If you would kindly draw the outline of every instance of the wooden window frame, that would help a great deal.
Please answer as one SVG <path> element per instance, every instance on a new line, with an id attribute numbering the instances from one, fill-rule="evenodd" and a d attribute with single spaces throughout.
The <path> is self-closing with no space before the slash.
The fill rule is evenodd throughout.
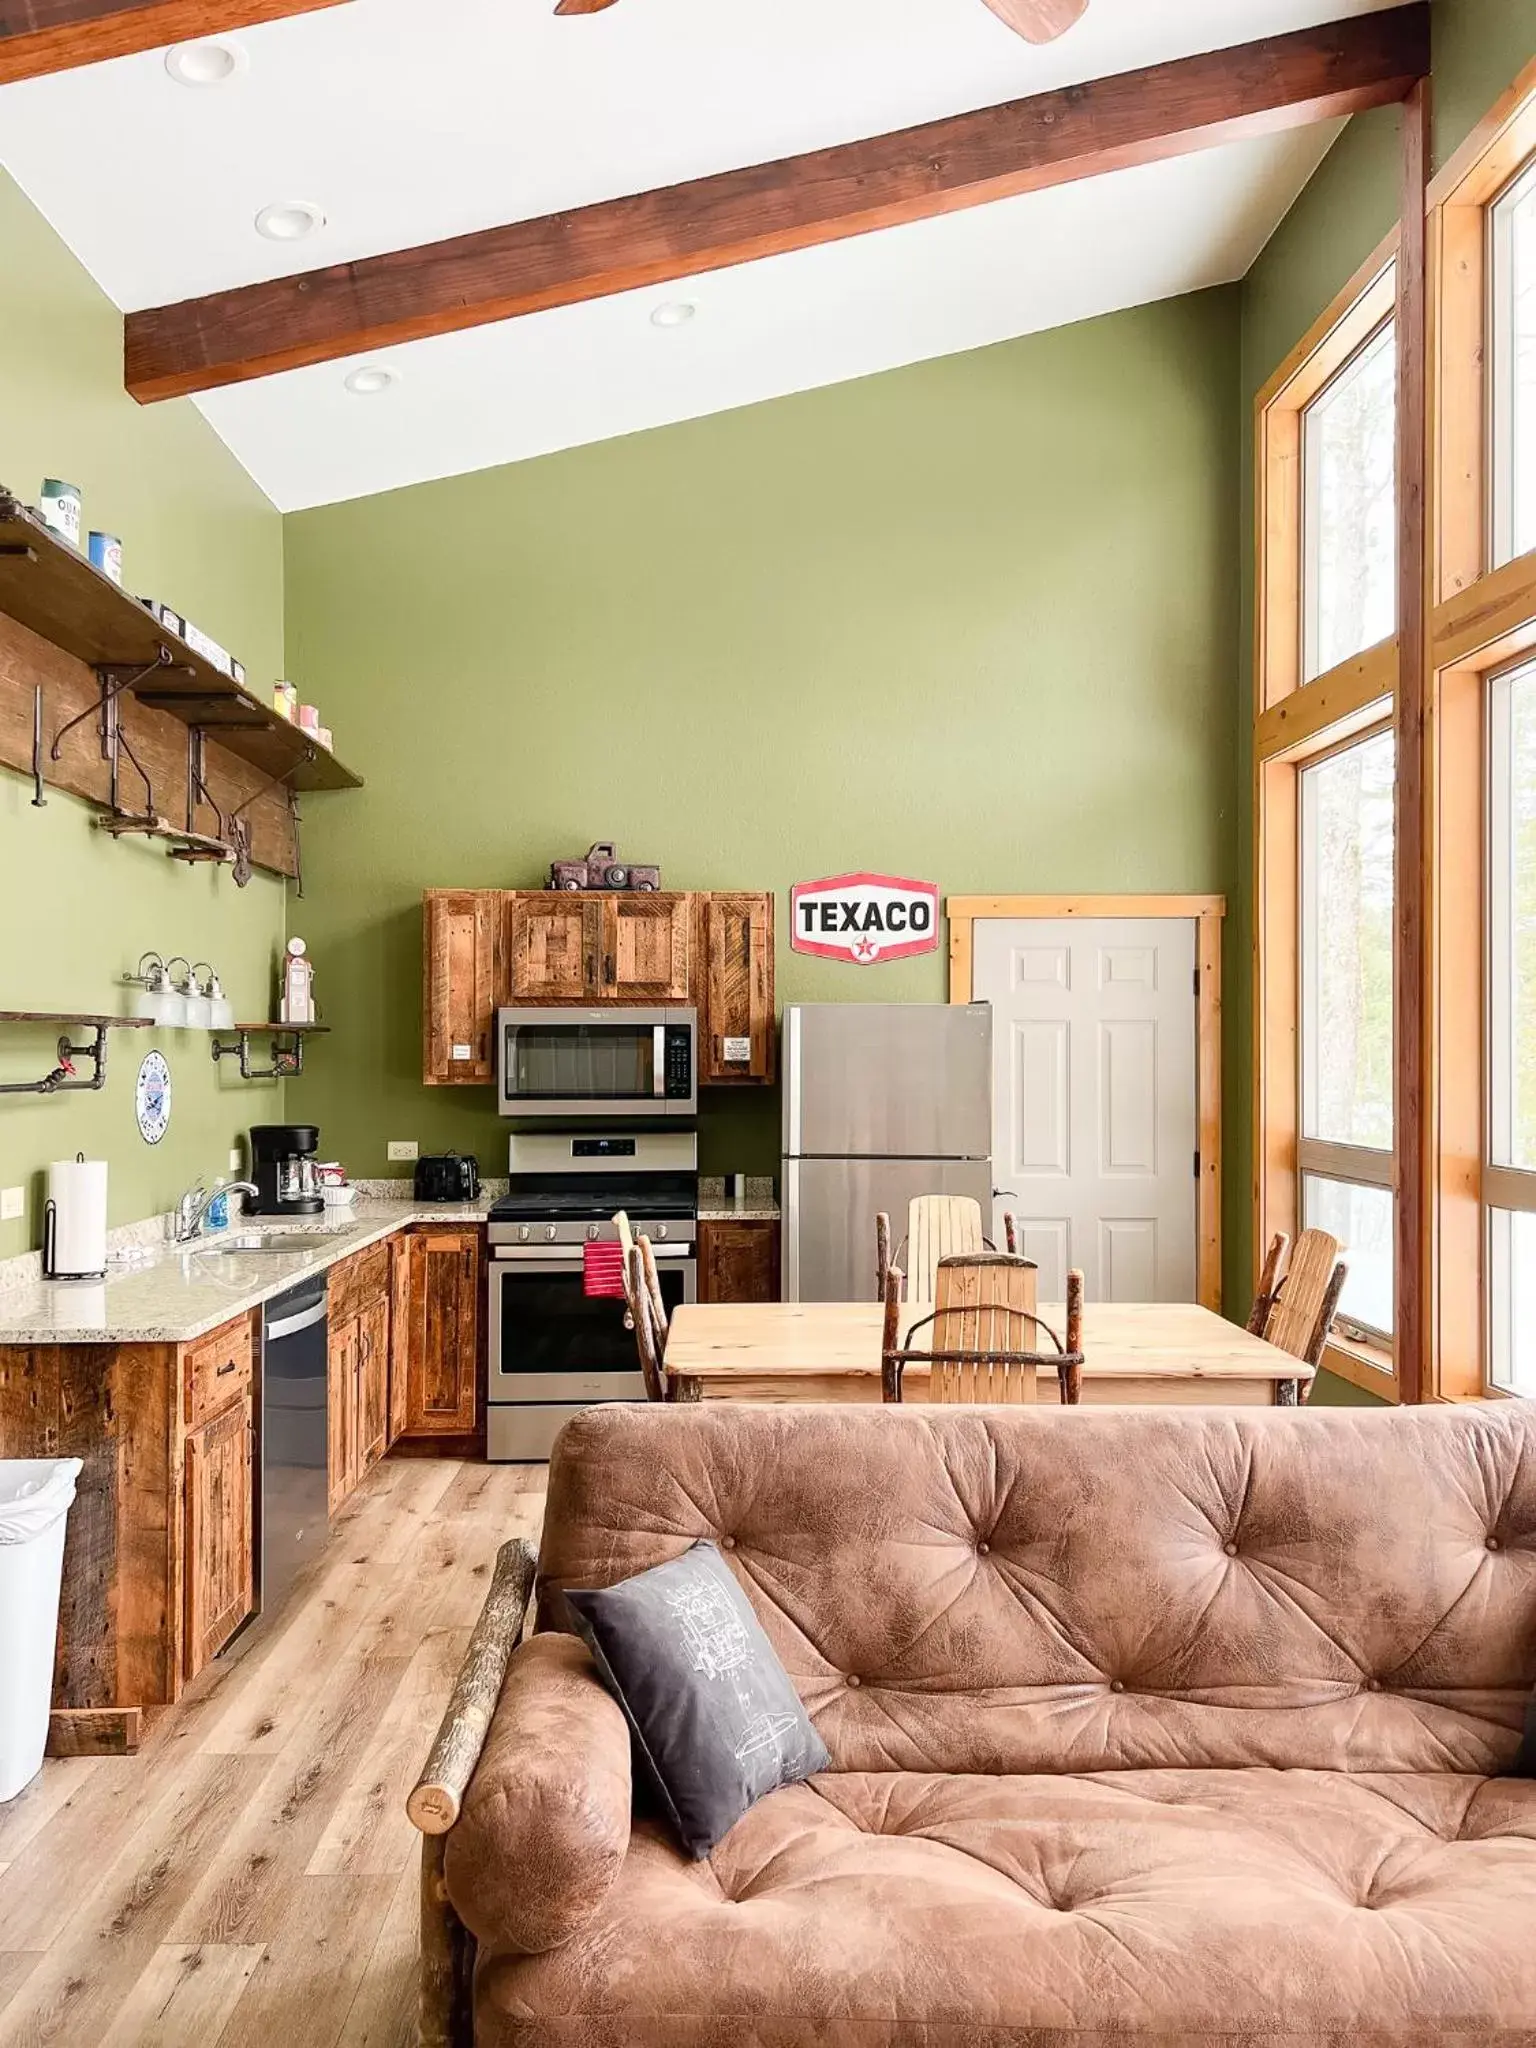
<path id="1" fill-rule="evenodd" d="M 1489 1055 L 1489 679 L 1536 653 L 1536 551 L 1490 569 L 1492 526 L 1489 249 L 1491 208 L 1536 158 L 1536 62 L 1532 63 L 1425 190 L 1428 508 L 1423 606 L 1406 602 L 1399 620 L 1423 622 L 1424 784 L 1417 872 L 1425 918 L 1423 978 L 1407 1001 L 1424 1049 L 1424 1154 L 1410 1162 L 1424 1201 L 1417 1246 L 1426 1334 L 1423 1381 L 1407 1397 L 1432 1400 L 1506 1398 L 1490 1381 L 1489 1217 L 1507 1178 L 1490 1160 Z M 1302 685 L 1302 413 L 1386 315 L 1390 267 L 1404 240 L 1397 230 L 1378 247 L 1266 385 L 1256 401 L 1255 834 L 1255 1261 L 1276 1229 L 1295 1229 L 1298 1198 L 1299 769 L 1386 718 L 1398 719 L 1399 642 L 1387 641 L 1312 682 Z M 1335 1343 L 1323 1362 L 1341 1376 L 1395 1400 L 1404 1390 L 1369 1347 Z"/>
<path id="2" fill-rule="evenodd" d="M 949 931 L 949 1000 L 953 1005 L 974 1000 L 974 930 L 977 920 L 1137 918 L 1194 920 L 1197 926 L 1197 1120 L 1201 1170 L 1197 1201 L 1197 1293 L 1200 1304 L 1219 1313 L 1222 1307 L 1222 1079 L 1222 932 L 1227 900 L 1221 895 L 1095 895 L 956 896 L 945 900 Z"/>
<path id="3" fill-rule="evenodd" d="M 1306 411 L 1396 311 L 1397 230 L 1380 243 L 1261 390 L 1255 404 L 1257 583 L 1255 634 L 1254 1100 L 1255 1160 L 1255 1266 L 1277 1231 L 1295 1238 L 1300 1228 L 1300 778 L 1302 769 L 1392 721 L 1399 656 L 1395 638 L 1376 643 L 1309 682 L 1303 682 L 1304 422 Z M 1336 1334 L 1321 1363 L 1336 1376 L 1392 1402 L 1400 1395 L 1395 1358 L 1386 1346 Z"/>

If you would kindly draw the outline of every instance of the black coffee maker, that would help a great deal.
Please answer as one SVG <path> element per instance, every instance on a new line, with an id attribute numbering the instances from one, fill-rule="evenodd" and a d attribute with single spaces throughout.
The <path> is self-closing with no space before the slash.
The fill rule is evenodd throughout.
<path id="1" fill-rule="evenodd" d="M 285 1217 L 304 1217 L 323 1213 L 325 1204 L 315 1174 L 315 1158 L 319 1145 L 319 1130 L 313 1125 L 253 1126 L 249 1133 L 253 1181 L 259 1193 L 249 1205 L 250 1214 Z"/>

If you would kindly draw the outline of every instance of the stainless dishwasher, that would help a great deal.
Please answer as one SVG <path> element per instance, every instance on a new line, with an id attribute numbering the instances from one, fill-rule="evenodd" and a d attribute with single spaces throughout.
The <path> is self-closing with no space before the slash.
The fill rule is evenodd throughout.
<path id="1" fill-rule="evenodd" d="M 256 1611 L 269 1614 L 279 1607 L 302 1566 L 324 1545 L 328 1527 L 328 1366 L 327 1281 L 323 1273 L 306 1279 L 265 1305 L 263 1313 L 262 1381 L 259 1426 L 260 1474 L 255 1533 Z"/>

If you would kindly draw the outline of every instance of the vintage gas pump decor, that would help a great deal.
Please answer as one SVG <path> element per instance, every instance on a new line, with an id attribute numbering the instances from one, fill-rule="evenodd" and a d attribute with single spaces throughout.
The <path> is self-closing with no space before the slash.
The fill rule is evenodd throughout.
<path id="1" fill-rule="evenodd" d="M 860 873 L 795 885 L 792 890 L 792 947 L 796 952 L 867 966 L 935 952 L 939 947 L 938 885 L 875 874 Z"/>

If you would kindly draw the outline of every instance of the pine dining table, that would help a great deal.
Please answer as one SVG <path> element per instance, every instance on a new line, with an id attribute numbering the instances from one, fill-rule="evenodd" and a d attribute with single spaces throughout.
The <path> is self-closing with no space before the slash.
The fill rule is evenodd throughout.
<path id="1" fill-rule="evenodd" d="M 664 1360 L 674 1399 L 689 1402 L 721 1400 L 786 1403 L 881 1402 L 883 1306 L 872 1301 L 855 1303 L 684 1304 L 673 1310 Z M 1084 1307 L 1084 1405 L 1295 1406 L 1304 1397 L 1314 1374 L 1305 1363 L 1196 1303 L 1099 1303 Z M 915 1361 L 904 1370 L 905 1396 L 910 1401 L 926 1402 L 928 1367 Z M 1037 1378 L 1037 1401 L 1055 1404 L 1058 1398 L 1055 1376 L 1044 1369 Z M 905 1303 L 901 1334 L 932 1311 L 929 1303 Z M 1064 1307 L 1047 1303 L 1039 1314 L 1058 1334 L 1064 1326 Z"/>

